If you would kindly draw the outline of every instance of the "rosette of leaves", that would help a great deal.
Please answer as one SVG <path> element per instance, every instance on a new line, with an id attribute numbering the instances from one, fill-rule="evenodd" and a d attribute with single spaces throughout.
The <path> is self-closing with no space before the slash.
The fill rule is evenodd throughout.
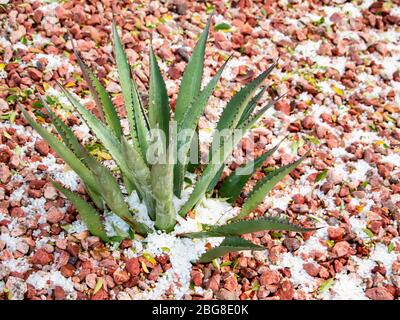
<path id="1" fill-rule="evenodd" d="M 208 194 L 213 194 L 227 160 L 244 135 L 280 97 L 270 101 L 260 108 L 256 109 L 257 104 L 265 92 L 264 81 L 275 67 L 275 63 L 235 94 L 227 104 L 217 125 L 217 132 L 225 132 L 222 136 L 214 136 L 210 150 L 209 161 L 203 168 L 197 167 L 198 178 L 188 199 L 177 213 L 174 208 L 173 196 L 180 198 L 184 184 L 184 178 L 190 164 L 189 150 L 195 138 L 197 125 L 229 59 L 221 67 L 207 85 L 201 88 L 205 50 L 211 18 L 200 37 L 183 74 L 173 118 L 171 112 L 167 90 L 154 51 L 150 46 L 150 76 L 148 105 L 144 105 L 114 21 L 113 29 L 114 54 L 129 127 L 129 134 L 124 135 L 119 117 L 108 93 L 101 82 L 86 65 L 74 46 L 74 52 L 99 113 L 99 118 L 85 108 L 75 96 L 60 86 L 73 108 L 112 157 L 118 167 L 119 177 L 89 153 L 87 147 L 81 144 L 70 129 L 51 109 L 43 98 L 39 98 L 61 140 L 35 121 L 23 106 L 19 105 L 24 116 L 32 127 L 39 133 L 71 169 L 78 174 L 85 186 L 88 195 L 92 201 L 87 201 L 54 181 L 55 187 L 73 203 L 91 233 L 106 242 L 111 241 L 104 229 L 102 214 L 106 211 L 112 212 L 129 224 L 132 232 L 145 236 L 152 231 L 148 226 L 136 220 L 127 203 L 121 190 L 121 183 L 129 193 L 136 191 L 140 199 L 145 203 L 149 217 L 153 220 L 156 229 L 169 232 L 175 228 L 177 214 L 184 216 L 190 211 Z M 290 230 L 300 232 L 309 230 L 289 224 L 287 221 L 269 218 L 248 221 L 243 219 L 262 202 L 269 191 L 304 160 L 306 154 L 299 160 L 270 172 L 258 181 L 247 197 L 238 216 L 223 226 L 211 227 L 203 232 L 183 234 L 179 236 L 196 238 L 210 236 L 225 237 L 220 246 L 209 251 L 199 261 L 205 262 L 227 252 L 247 249 L 258 250 L 263 248 L 239 237 L 243 234 L 263 230 Z M 243 187 L 278 146 L 240 167 L 223 180 L 215 193 L 233 203 L 239 196 Z M 156 158 L 150 162 L 147 157 L 151 143 L 158 139 L 161 147 Z M 177 128 L 176 133 L 185 130 L 190 133 L 182 138 L 174 135 L 170 127 L 173 120 Z M 155 129 L 164 134 L 165 140 L 153 133 Z M 174 150 L 178 151 L 179 161 L 173 162 Z"/>

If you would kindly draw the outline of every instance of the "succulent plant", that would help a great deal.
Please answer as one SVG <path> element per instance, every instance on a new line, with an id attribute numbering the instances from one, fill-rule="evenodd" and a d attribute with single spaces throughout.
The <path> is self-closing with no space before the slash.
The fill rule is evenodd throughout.
<path id="1" fill-rule="evenodd" d="M 75 96 L 60 86 L 73 107 L 116 162 L 124 186 L 129 193 L 135 190 L 146 206 L 150 218 L 154 221 L 156 229 L 169 232 L 175 228 L 177 214 L 184 216 L 190 211 L 195 209 L 200 200 L 214 189 L 220 179 L 226 161 L 243 136 L 280 97 L 269 102 L 257 111 L 256 106 L 266 90 L 261 86 L 276 65 L 275 63 L 235 94 L 225 108 L 218 123 L 216 132 L 224 132 L 221 136 L 214 135 L 207 163 L 202 170 L 197 167 L 198 179 L 186 203 L 176 212 L 173 203 L 173 196 L 181 197 L 186 173 L 190 164 L 189 152 L 195 138 L 198 122 L 229 59 L 222 66 L 206 86 L 201 88 L 205 48 L 210 26 L 210 19 L 199 39 L 183 75 L 172 122 L 167 91 L 155 54 L 150 46 L 150 68 L 149 101 L 146 109 L 142 101 L 115 24 L 113 23 L 113 39 L 116 64 L 129 126 L 129 135 L 124 135 L 119 118 L 109 95 L 101 83 L 81 59 L 75 47 L 74 52 L 86 82 L 95 101 L 100 117 L 96 116 L 86 109 Z M 40 134 L 55 151 L 80 177 L 93 203 L 87 201 L 54 181 L 55 187 L 74 204 L 91 233 L 106 242 L 110 241 L 102 222 L 102 212 L 109 210 L 125 221 L 135 233 L 145 236 L 153 230 L 146 225 L 135 220 L 124 198 L 119 181 L 107 167 L 90 154 L 85 146 L 80 143 L 68 126 L 63 123 L 40 96 L 40 100 L 62 141 L 35 121 L 21 104 L 19 106 L 24 116 L 32 127 Z M 243 234 L 263 230 L 287 230 L 302 232 L 310 230 L 293 225 L 284 220 L 272 218 L 262 218 L 255 220 L 243 220 L 261 203 L 268 192 L 303 161 L 305 155 L 298 160 L 271 172 L 257 182 L 244 203 L 238 216 L 222 226 L 208 226 L 203 232 L 180 234 L 184 237 L 225 237 L 220 246 L 205 253 L 198 261 L 207 262 L 227 252 L 247 249 L 258 250 L 263 248 L 239 237 Z M 253 174 L 278 147 L 278 145 L 259 157 L 241 166 L 223 180 L 217 193 L 233 204 Z M 152 161 L 147 157 L 153 141 L 160 147 Z M 174 162 L 174 150 L 178 150 L 179 160 Z M 177 134 L 184 130 L 190 133 L 183 137 Z M 177 130 L 171 130 L 173 122 Z"/>

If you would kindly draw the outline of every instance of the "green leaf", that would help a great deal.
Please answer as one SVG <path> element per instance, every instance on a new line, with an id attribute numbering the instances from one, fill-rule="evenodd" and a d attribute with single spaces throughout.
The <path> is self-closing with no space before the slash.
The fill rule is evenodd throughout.
<path id="1" fill-rule="evenodd" d="M 132 83 L 131 74 L 131 70 L 120 38 L 118 34 L 117 27 L 114 20 L 113 22 L 112 28 L 113 32 L 114 46 L 115 55 L 118 71 L 119 80 L 121 87 L 125 106 L 127 113 L 127 117 L 129 124 L 131 136 L 133 143 L 139 146 L 139 141 L 143 155 L 146 155 L 146 140 L 139 139 L 146 131 L 145 124 L 141 116 L 142 110 L 138 101 L 140 101 L 136 88 Z"/>
<path id="2" fill-rule="evenodd" d="M 151 175 L 150 170 L 144 160 L 140 151 L 135 146 L 128 143 L 124 136 L 121 141 L 122 143 L 122 150 L 123 156 L 127 161 L 127 165 L 129 172 L 129 177 L 134 183 L 139 195 L 144 201 L 146 205 L 150 218 L 154 220 L 155 218 L 155 212 L 154 201 L 152 193 L 151 182 Z"/>
<path id="3" fill-rule="evenodd" d="M 233 97 L 228 103 L 223 111 L 219 121 L 217 125 L 217 130 L 220 131 L 227 128 L 236 128 L 237 125 L 242 117 L 242 115 L 256 90 L 257 90 L 266 78 L 272 71 L 276 65 L 276 61 L 265 71 L 250 83 L 244 87 L 236 94 Z"/>
<path id="4" fill-rule="evenodd" d="M 205 194 L 208 187 L 215 177 L 219 172 L 221 167 L 237 145 L 242 138 L 245 132 L 244 130 L 228 130 L 228 132 L 222 137 L 222 141 L 219 148 L 214 152 L 210 162 L 206 167 L 202 175 L 196 184 L 193 191 L 190 196 L 188 200 L 182 207 L 179 212 L 180 215 L 183 216 L 197 204 Z"/>
<path id="5" fill-rule="evenodd" d="M 162 135 L 156 134 L 152 136 L 157 147 L 158 154 L 154 160 L 155 160 L 151 168 L 151 187 L 152 195 L 155 201 L 155 225 L 157 229 L 164 230 L 168 232 L 172 230 L 176 222 L 176 214 L 173 202 L 173 173 L 174 163 L 173 159 L 174 145 L 175 145 L 172 138 L 170 142 L 164 142 Z"/>
<path id="6" fill-rule="evenodd" d="M 81 198 L 77 195 L 67 189 L 64 188 L 60 185 L 55 182 L 52 182 L 55 188 L 65 195 L 64 196 L 74 204 L 82 219 L 87 226 L 90 232 L 94 235 L 98 237 L 105 242 L 110 241 L 104 229 L 100 216 L 96 210 L 87 202 Z"/>
<path id="7" fill-rule="evenodd" d="M 66 163 L 73 171 L 75 171 L 85 184 L 89 186 L 95 190 L 97 190 L 97 183 L 89 169 L 82 162 L 76 155 L 54 136 L 45 129 L 34 120 L 20 103 L 18 105 L 24 116 L 32 128 L 36 130 L 49 145 Z"/>
<path id="8" fill-rule="evenodd" d="M 254 123 L 262 116 L 264 112 L 274 104 L 277 100 L 272 101 L 270 102 L 253 116 L 248 119 L 243 119 L 243 123 L 240 122 L 252 96 L 257 89 L 273 69 L 277 63 L 274 63 L 264 72 L 249 84 L 240 90 L 229 102 L 223 112 L 217 126 L 211 145 L 211 151 L 209 154 L 209 159 L 214 158 L 213 151 L 218 148 L 214 147 L 220 142 L 217 139 L 219 133 L 226 129 L 243 128 L 241 129 L 249 130 Z M 224 160 L 210 181 L 206 191 L 210 193 L 217 183 L 222 173 Z"/>
<path id="9" fill-rule="evenodd" d="M 194 131 L 208 101 L 213 92 L 218 81 L 221 76 L 223 71 L 229 60 L 229 58 L 222 66 L 213 78 L 194 100 L 187 109 L 184 115 L 181 123 L 177 131 L 182 134 L 183 130 L 187 130 L 193 134 L 185 136 L 185 140 L 179 139 L 177 143 L 178 159 L 174 169 L 174 192 L 176 196 L 180 197 L 183 186 L 184 175 L 185 175 L 187 165 L 189 161 L 189 151 L 193 140 Z"/>
<path id="10" fill-rule="evenodd" d="M 214 31 L 224 31 L 226 32 L 230 30 L 231 28 L 231 26 L 227 23 L 221 23 L 219 24 L 214 27 Z"/>
<path id="11" fill-rule="evenodd" d="M 39 93 L 39 98 L 43 106 L 46 110 L 51 119 L 52 123 L 63 140 L 64 144 L 89 168 L 88 161 L 91 161 L 92 163 L 96 163 L 96 161 L 84 147 L 80 144 L 78 140 L 69 127 L 62 122 L 50 108 L 47 103 Z M 87 191 L 89 195 L 99 209 L 104 209 L 102 196 L 100 195 L 100 191 L 97 187 L 98 184 L 96 182 L 96 188 L 91 187 L 87 185 L 86 186 Z"/>
<path id="12" fill-rule="evenodd" d="M 138 143 L 143 156 L 145 160 L 146 153 L 148 148 L 149 130 L 149 125 L 148 120 L 146 114 L 144 110 L 143 103 L 140 97 L 136 83 L 132 80 L 131 85 L 132 83 L 132 92 L 133 108 L 133 112 L 135 116 L 135 124 L 136 126 Z"/>
<path id="13" fill-rule="evenodd" d="M 155 265 L 156 263 L 157 265 L 157 261 L 154 258 L 150 253 L 145 252 L 144 254 L 143 252 L 143 256 L 146 260 Z"/>
<path id="14" fill-rule="evenodd" d="M 206 231 L 183 234 L 179 236 L 194 238 L 213 237 L 238 236 L 249 233 L 268 230 L 280 230 L 298 232 L 306 232 L 315 230 L 315 228 L 305 228 L 297 226 L 293 224 L 289 223 L 287 219 L 278 218 L 274 217 L 262 217 L 257 219 L 247 220 L 241 220 L 226 224 L 226 225 L 212 227 Z"/>
<path id="15" fill-rule="evenodd" d="M 161 74 L 159 66 L 152 48 L 150 46 L 150 79 L 149 102 L 149 121 L 151 129 L 161 129 L 164 133 L 166 142 L 170 141 L 169 140 L 169 104 L 167 91 L 166 86 Z"/>
<path id="16" fill-rule="evenodd" d="M 114 107 L 110 97 L 101 83 L 91 70 L 87 66 L 83 61 L 80 56 L 74 44 L 74 41 L 71 41 L 73 45 L 73 50 L 78 63 L 82 71 L 83 76 L 96 103 L 98 109 L 104 122 L 104 116 L 108 125 L 113 131 L 117 138 L 121 137 L 122 133 L 122 129 L 118 115 Z"/>
<path id="17" fill-rule="evenodd" d="M 263 87 L 250 102 L 249 102 L 244 110 L 242 115 L 239 121 L 239 125 L 241 123 L 248 118 L 249 118 L 252 113 L 257 105 L 258 101 L 261 99 L 265 92 L 267 88 L 268 87 Z"/>
<path id="18" fill-rule="evenodd" d="M 267 109 L 272 106 L 275 102 L 271 102 L 259 112 L 250 119 L 248 119 L 242 123 L 241 123 L 237 126 L 247 126 L 245 127 L 241 127 L 246 131 L 250 129 L 250 128 L 266 110 Z M 213 190 L 217 184 L 219 180 L 224 169 L 224 164 L 222 164 L 219 170 L 211 181 L 208 187 L 206 192 L 211 194 Z M 239 193 L 239 195 L 241 191 L 240 189 L 236 189 Z"/>
<path id="19" fill-rule="evenodd" d="M 227 177 L 224 180 L 219 191 L 219 195 L 223 198 L 227 198 L 227 202 L 234 203 L 244 187 L 252 175 L 260 168 L 267 158 L 268 158 L 276 151 L 283 140 L 281 140 L 278 144 L 271 149 L 254 160 L 252 160 L 240 166 Z"/>
<path id="20" fill-rule="evenodd" d="M 104 124 L 100 121 L 90 112 L 70 93 L 61 86 L 60 87 L 63 91 L 71 103 L 74 108 L 80 115 L 89 127 L 109 152 L 121 170 L 122 174 L 126 177 L 133 181 L 132 177 L 132 173 L 128 167 L 127 161 L 128 159 L 124 157 L 122 150 L 122 146 L 120 142 L 107 128 Z M 137 187 L 136 183 L 134 187 Z"/>
<path id="21" fill-rule="evenodd" d="M 102 278 L 98 278 L 97 282 L 93 291 L 93 295 L 95 295 L 103 286 L 103 278 L 101 277 Z"/>
<path id="22" fill-rule="evenodd" d="M 265 250 L 265 248 L 261 246 L 256 245 L 249 241 L 238 237 L 226 237 L 223 241 L 220 246 L 213 248 L 202 255 L 197 262 L 200 263 L 206 263 L 211 261 L 227 253 L 245 250 Z"/>
<path id="23" fill-rule="evenodd" d="M 243 128 L 247 130 L 248 130 L 263 116 L 266 111 L 277 103 L 284 95 L 280 95 L 282 96 L 279 96 L 273 100 L 269 101 L 266 105 L 259 110 L 253 115 L 251 115 L 246 119 L 242 120 L 244 121 L 240 123 L 238 125 L 239 128 Z"/>
<path id="24" fill-rule="evenodd" d="M 305 159 L 308 154 L 308 152 L 298 160 L 290 164 L 286 165 L 267 174 L 264 178 L 257 182 L 253 189 L 249 194 L 247 199 L 242 207 L 242 209 L 238 216 L 233 219 L 238 219 L 246 217 L 249 213 L 255 209 L 259 204 L 263 202 L 266 195 L 268 193 L 273 189 L 275 185 L 279 182 L 287 175 L 291 172 Z"/>
<path id="25" fill-rule="evenodd" d="M 318 290 L 319 294 L 321 294 L 327 290 L 332 286 L 334 282 L 334 278 L 329 278 L 331 279 L 328 279 L 320 285 L 319 289 Z"/>
<path id="26" fill-rule="evenodd" d="M 204 57 L 205 49 L 211 21 L 211 17 L 210 17 L 207 24 L 200 37 L 198 41 L 191 57 L 185 69 L 184 73 L 182 77 L 180 88 L 177 99 L 176 103 L 174 119 L 178 124 L 178 127 L 181 122 L 188 107 L 196 96 L 198 95 L 200 91 L 204 65 Z"/>
<path id="27" fill-rule="evenodd" d="M 364 228 L 363 230 L 366 235 L 368 235 L 368 237 L 373 238 L 375 236 L 373 232 L 369 229 L 368 228 Z"/>
<path id="28" fill-rule="evenodd" d="M 94 160 L 89 163 L 90 168 L 96 177 L 96 179 L 98 182 L 98 187 L 107 205 L 113 212 L 115 214 L 125 221 L 129 221 L 134 224 L 132 215 L 129 210 L 119 186 L 118 182 L 109 170 L 109 169 L 98 163 L 98 162 Z"/>
<path id="29" fill-rule="evenodd" d="M 325 170 L 324 170 L 317 175 L 315 181 L 316 183 L 321 181 L 325 179 L 327 175 L 328 171 L 326 168 Z"/>
<path id="30" fill-rule="evenodd" d="M 333 240 L 327 240 L 326 242 L 329 247 L 334 247 L 335 243 Z"/>
<path id="31" fill-rule="evenodd" d="M 164 230 L 167 232 L 171 232 L 176 223 L 175 213 L 175 209 L 173 203 L 173 163 L 167 163 L 165 164 L 156 164 L 152 166 L 151 171 L 151 182 L 153 194 L 156 204 L 156 217 L 155 224 L 156 228 L 160 230 Z"/>

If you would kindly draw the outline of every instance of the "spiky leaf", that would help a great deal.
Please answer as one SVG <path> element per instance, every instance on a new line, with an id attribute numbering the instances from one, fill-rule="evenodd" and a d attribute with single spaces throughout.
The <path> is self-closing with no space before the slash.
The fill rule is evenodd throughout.
<path id="1" fill-rule="evenodd" d="M 112 129 L 114 133 L 117 138 L 121 137 L 122 133 L 122 130 L 119 118 L 109 95 L 102 84 L 94 74 L 87 66 L 83 61 L 80 56 L 74 45 L 73 46 L 73 50 L 76 58 L 81 69 L 82 73 L 91 93 L 102 116 L 104 116 L 108 126 Z"/>
<path id="2" fill-rule="evenodd" d="M 164 140 L 169 141 L 169 105 L 168 96 L 165 83 L 162 77 L 159 66 L 152 48 L 150 46 L 150 78 L 149 101 L 149 120 L 151 129 L 159 129 L 163 131 L 165 135 L 166 139 Z"/>
<path id="3" fill-rule="evenodd" d="M 133 145 L 129 144 L 123 136 L 122 141 L 122 152 L 124 157 L 127 161 L 127 165 L 130 173 L 130 177 L 134 183 L 138 192 L 139 196 L 143 199 L 146 205 L 149 215 L 154 221 L 155 217 L 155 213 L 154 200 L 152 193 L 151 186 L 151 180 L 150 170 L 144 160 L 139 150 Z"/>
<path id="4" fill-rule="evenodd" d="M 54 187 L 62 193 L 63 193 L 66 198 L 73 203 L 80 215 L 82 219 L 92 234 L 99 237 L 99 238 L 104 241 L 108 243 L 109 239 L 104 229 L 100 216 L 94 207 L 74 193 L 64 188 L 60 185 L 54 182 L 53 183 Z"/>
<path id="5" fill-rule="evenodd" d="M 247 220 L 240 220 L 220 226 L 212 227 L 210 230 L 198 232 L 182 234 L 181 236 L 193 238 L 214 237 L 237 236 L 249 233 L 267 230 L 281 230 L 297 232 L 306 232 L 315 230 L 315 228 L 305 228 L 297 226 L 293 224 L 289 223 L 287 219 L 278 218 L 272 217 L 262 217 L 257 219 Z"/>
<path id="6" fill-rule="evenodd" d="M 217 139 L 218 138 L 218 134 L 224 130 L 238 128 L 243 128 L 247 130 L 251 127 L 249 120 L 244 124 L 239 124 L 245 111 L 249 111 L 248 105 L 251 104 L 251 98 L 255 92 L 260 86 L 276 65 L 274 62 L 269 68 L 250 83 L 241 89 L 228 103 L 222 114 L 217 126 L 211 145 L 211 151 L 209 154 L 209 159 L 214 156 L 212 154 L 219 142 Z M 207 192 L 211 192 L 217 183 L 223 171 L 223 162 L 207 187 Z M 258 112 L 259 116 L 262 113 Z M 264 113 L 265 109 L 261 111 Z"/>
<path id="7" fill-rule="evenodd" d="M 70 128 L 62 122 L 50 108 L 45 100 L 39 94 L 39 98 L 42 104 L 45 108 L 47 112 L 50 117 L 52 123 L 68 148 L 89 168 L 87 161 L 88 158 L 92 158 L 94 162 L 94 158 L 90 154 L 79 142 L 75 136 Z M 96 183 L 96 190 L 86 185 L 87 190 L 89 195 L 99 209 L 104 209 L 103 200 L 100 194 L 99 195 L 100 190 L 98 189 Z"/>
<path id="8" fill-rule="evenodd" d="M 173 164 L 168 163 L 164 164 L 156 164 L 152 166 L 151 173 L 151 179 L 153 195 L 155 200 L 155 208 L 156 216 L 155 225 L 157 229 L 164 230 L 167 232 L 171 231 L 175 225 L 176 221 L 175 214 L 175 209 L 173 203 Z"/>
<path id="9" fill-rule="evenodd" d="M 109 152 L 121 170 L 123 175 L 131 180 L 132 180 L 132 174 L 129 169 L 127 164 L 127 160 L 124 156 L 122 150 L 122 146 L 119 140 L 109 131 L 105 125 L 101 122 L 90 112 L 70 93 L 61 86 L 60 87 L 64 93 L 67 97 L 75 109 L 80 115 L 84 120 L 89 127 Z"/>
<path id="10" fill-rule="evenodd" d="M 135 122 L 137 134 L 138 143 L 141 151 L 144 158 L 145 159 L 148 147 L 149 133 L 149 123 L 146 114 L 144 110 L 143 103 L 140 97 L 136 82 L 132 80 L 131 84 L 132 90 L 133 110 L 135 117 Z"/>
<path id="11" fill-rule="evenodd" d="M 267 88 L 268 87 L 263 87 L 247 105 L 243 112 L 243 113 L 239 121 L 239 124 L 249 117 L 252 113 L 257 105 L 258 101 L 261 99 L 265 92 Z"/>
<path id="12" fill-rule="evenodd" d="M 239 214 L 235 219 L 239 219 L 245 217 L 260 204 L 264 201 L 266 194 L 270 192 L 278 182 L 279 182 L 287 175 L 291 172 L 307 157 L 308 153 L 306 153 L 298 160 L 273 171 L 268 174 L 256 184 L 248 196 L 247 200 L 245 201 Z"/>
<path id="13" fill-rule="evenodd" d="M 189 135 L 186 135 L 184 140 L 178 140 L 178 160 L 174 170 L 174 191 L 176 196 L 180 197 L 183 186 L 184 175 L 186 171 L 186 167 L 189 161 L 189 151 L 192 144 L 193 136 L 195 131 L 194 131 L 208 101 L 213 92 L 218 81 L 223 71 L 229 60 L 229 58 L 222 66 L 213 78 L 194 100 L 192 104 L 188 107 L 178 128 L 178 132 L 184 132 L 181 130 L 187 130 L 186 132 L 193 134 Z"/>
<path id="14" fill-rule="evenodd" d="M 196 184 L 193 191 L 190 196 L 188 200 L 182 207 L 179 212 L 180 215 L 183 216 L 196 205 L 204 196 L 206 192 L 208 187 L 215 177 L 219 172 L 221 167 L 232 152 L 233 149 L 235 148 L 242 138 L 245 132 L 244 130 L 229 130 L 222 135 L 222 141 L 219 148 L 214 152 L 210 162 L 206 167 L 202 175 Z"/>
<path id="15" fill-rule="evenodd" d="M 219 195 L 223 198 L 227 198 L 227 202 L 234 203 L 244 187 L 250 178 L 262 165 L 278 148 L 281 142 L 274 147 L 268 151 L 257 158 L 246 163 L 240 166 L 227 177 L 224 180 L 219 190 Z"/>
<path id="16" fill-rule="evenodd" d="M 226 237 L 220 245 L 220 246 L 213 248 L 202 255 L 197 262 L 202 263 L 206 263 L 211 261 L 227 253 L 245 250 L 265 250 L 265 248 L 257 245 L 247 240 L 243 239 L 239 237 Z"/>
<path id="17" fill-rule="evenodd" d="M 225 108 L 217 125 L 217 130 L 220 131 L 227 128 L 235 128 L 239 122 L 247 106 L 256 90 L 258 89 L 266 78 L 272 71 L 276 65 L 274 62 L 267 70 L 262 73 L 255 79 L 244 87 L 237 93 L 234 95 Z"/>
<path id="18" fill-rule="evenodd" d="M 127 117 L 129 124 L 132 142 L 141 148 L 141 152 L 145 155 L 147 150 L 147 143 L 145 138 L 147 135 L 147 125 L 144 119 L 140 102 L 140 98 L 135 84 L 133 79 L 131 79 L 131 70 L 120 38 L 114 20 L 112 28 L 113 30 L 114 47 L 119 79 L 122 91 L 124 102 L 127 113 Z"/>
<path id="19" fill-rule="evenodd" d="M 49 145 L 66 163 L 83 181 L 87 185 L 97 191 L 97 184 L 91 172 L 77 156 L 61 142 L 58 139 L 37 123 L 35 121 L 29 114 L 21 104 L 18 104 L 25 118 L 33 129 L 35 129 Z"/>
<path id="20" fill-rule="evenodd" d="M 207 24 L 198 41 L 191 57 L 185 69 L 184 73 L 182 77 L 180 88 L 177 99 L 176 103 L 174 119 L 179 125 L 181 122 L 188 107 L 196 96 L 198 95 L 200 91 L 204 65 L 204 56 L 207 38 L 211 21 L 211 16 Z"/>
<path id="21" fill-rule="evenodd" d="M 284 95 L 282 95 L 270 101 L 264 106 L 254 114 L 249 116 L 247 119 L 243 119 L 243 121 L 238 124 L 239 129 L 240 127 L 249 129 L 250 128 L 263 116 L 265 112 L 277 103 L 283 96 Z"/>

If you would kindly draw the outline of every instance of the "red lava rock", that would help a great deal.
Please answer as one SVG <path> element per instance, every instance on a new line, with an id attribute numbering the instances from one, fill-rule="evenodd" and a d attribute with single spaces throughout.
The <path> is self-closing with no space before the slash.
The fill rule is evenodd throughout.
<path id="1" fill-rule="evenodd" d="M 392 271 L 394 275 L 400 275 L 400 261 L 395 261 L 392 265 Z"/>
<path id="2" fill-rule="evenodd" d="M 100 289 L 98 292 L 91 297 L 91 300 L 107 300 L 109 297 L 108 293 L 103 289 Z"/>
<path id="3" fill-rule="evenodd" d="M 350 193 L 349 188 L 345 187 L 343 187 L 340 189 L 339 196 L 341 197 L 345 197 L 349 195 Z"/>
<path id="4" fill-rule="evenodd" d="M 277 291 L 276 295 L 280 297 L 281 300 L 292 300 L 294 296 L 294 291 L 295 293 L 293 286 L 291 282 L 287 280 L 283 281 L 281 286 Z"/>
<path id="5" fill-rule="evenodd" d="M 152 270 L 148 276 L 148 280 L 152 281 L 156 281 L 157 280 L 159 276 L 162 271 L 162 268 L 159 264 L 155 266 Z"/>
<path id="6" fill-rule="evenodd" d="M 64 219 L 65 214 L 59 209 L 55 207 L 51 207 L 48 211 L 47 217 L 47 221 L 54 224 L 59 222 Z"/>
<path id="7" fill-rule="evenodd" d="M 238 300 L 238 297 L 236 293 L 231 291 L 224 288 L 221 288 L 216 294 L 216 298 L 220 300 Z"/>
<path id="8" fill-rule="evenodd" d="M 282 243 L 287 248 L 289 252 L 293 252 L 300 248 L 300 243 L 298 239 L 294 238 L 285 238 Z"/>
<path id="9" fill-rule="evenodd" d="M 5 183 L 7 182 L 11 175 L 11 173 L 7 165 L 3 163 L 0 163 L 0 182 Z"/>
<path id="10" fill-rule="evenodd" d="M 370 149 L 366 149 L 364 152 L 364 153 L 363 157 L 366 162 L 370 163 L 375 162 L 375 156 L 374 152 Z"/>
<path id="11" fill-rule="evenodd" d="M 344 235 L 344 229 L 339 227 L 328 227 L 327 231 L 328 233 L 329 239 L 332 240 L 336 241 L 341 240 Z"/>
<path id="12" fill-rule="evenodd" d="M 50 150 L 50 149 L 47 143 L 43 140 L 37 140 L 35 143 L 35 150 L 41 154 L 43 156 L 47 156 Z"/>
<path id="13" fill-rule="evenodd" d="M 260 278 L 260 283 L 262 286 L 266 285 L 270 285 L 279 283 L 280 277 L 280 275 L 278 271 L 272 270 L 267 270 L 263 272 Z"/>
<path id="14" fill-rule="evenodd" d="M 328 279 L 330 276 L 330 274 L 327 268 L 323 267 L 320 267 L 319 276 L 324 279 Z"/>
<path id="15" fill-rule="evenodd" d="M 295 204 L 303 204 L 305 203 L 305 199 L 303 195 L 299 194 L 297 194 L 293 196 L 293 200 Z"/>
<path id="16" fill-rule="evenodd" d="M 281 252 L 282 252 L 283 247 L 279 245 L 275 246 L 273 246 L 269 251 L 268 255 L 271 262 L 275 264 L 276 263 L 279 261 L 279 257 Z"/>
<path id="17" fill-rule="evenodd" d="M 33 17 L 33 20 L 38 24 L 40 23 L 43 17 L 43 12 L 39 10 L 35 10 Z"/>
<path id="18" fill-rule="evenodd" d="M 351 248 L 348 242 L 346 241 L 339 241 L 341 242 L 337 242 L 333 248 L 333 253 L 338 257 L 343 257 L 347 255 L 351 252 Z"/>
<path id="19" fill-rule="evenodd" d="M 80 248 L 79 250 L 79 245 L 75 243 L 68 243 L 67 247 L 67 251 L 74 257 L 78 257 L 79 252 Z"/>
<path id="20" fill-rule="evenodd" d="M 18 218 L 26 216 L 26 215 L 22 208 L 18 207 L 15 207 L 11 209 L 10 212 L 11 217 Z"/>
<path id="21" fill-rule="evenodd" d="M 321 192 L 322 190 L 325 194 L 329 192 L 334 186 L 334 184 L 330 182 L 325 182 L 321 187 Z"/>
<path id="22" fill-rule="evenodd" d="M 43 195 L 46 199 L 50 200 L 54 200 L 56 199 L 58 195 L 57 191 L 51 184 L 47 184 L 44 189 Z"/>
<path id="23" fill-rule="evenodd" d="M 56 10 L 54 11 L 57 18 L 61 20 L 65 20 L 69 18 L 70 16 L 70 11 L 66 10 L 62 5 L 60 5 L 54 9 Z"/>
<path id="24" fill-rule="evenodd" d="M 125 271 L 121 269 L 117 269 L 113 274 L 113 278 L 116 284 L 121 284 L 128 281 L 130 277 L 128 273 L 128 272 Z"/>
<path id="25" fill-rule="evenodd" d="M 388 178 L 391 172 L 391 171 L 386 165 L 382 164 L 377 166 L 378 172 L 382 177 L 386 179 L 387 178 Z"/>
<path id="26" fill-rule="evenodd" d="M 275 109 L 282 112 L 283 113 L 287 115 L 290 115 L 291 109 L 290 104 L 281 100 L 279 100 L 275 105 Z"/>
<path id="27" fill-rule="evenodd" d="M 54 291 L 54 296 L 55 300 L 64 300 L 65 298 L 65 292 L 62 287 L 58 286 L 55 286 Z"/>
<path id="28" fill-rule="evenodd" d="M 53 254 L 51 254 L 47 252 L 43 249 L 38 249 L 31 258 L 30 260 L 32 264 L 36 264 L 45 265 L 51 263 L 54 259 Z"/>
<path id="29" fill-rule="evenodd" d="M 41 198 L 42 196 L 42 191 L 40 190 L 32 189 L 28 189 L 28 195 L 33 198 Z"/>
<path id="30" fill-rule="evenodd" d="M 176 8 L 176 12 L 180 15 L 185 15 L 187 13 L 188 5 L 188 1 L 186 0 L 176 0 L 173 2 Z"/>
<path id="31" fill-rule="evenodd" d="M 302 124 L 303 128 L 308 129 L 312 129 L 314 127 L 315 123 L 315 122 L 312 116 L 307 116 L 302 120 Z"/>
<path id="32" fill-rule="evenodd" d="M 375 287 L 377 288 L 372 288 L 368 289 L 365 291 L 365 295 L 372 300 L 394 300 L 394 296 L 384 287 Z"/>
<path id="33" fill-rule="evenodd" d="M 224 288 L 230 291 L 236 291 L 237 287 L 238 287 L 238 283 L 236 278 L 232 273 L 230 276 L 226 278 L 224 284 Z"/>
<path id="34" fill-rule="evenodd" d="M 126 269 L 132 276 L 136 276 L 140 274 L 140 268 L 139 259 L 137 258 L 130 258 L 126 263 Z"/>
<path id="35" fill-rule="evenodd" d="M 35 81 L 40 81 L 42 78 L 42 72 L 34 68 L 28 68 L 27 70 L 29 77 L 33 79 Z"/>
<path id="36" fill-rule="evenodd" d="M 316 264 L 312 263 L 306 263 L 304 264 L 303 265 L 303 269 L 311 276 L 315 277 L 319 274 L 320 268 Z"/>
<path id="37" fill-rule="evenodd" d="M 201 271 L 197 270 L 192 270 L 191 273 L 191 280 L 195 286 L 200 286 L 202 285 L 204 276 L 203 275 Z"/>
<path id="38" fill-rule="evenodd" d="M 220 284 L 220 278 L 221 280 L 220 274 L 214 274 L 209 280 L 206 286 L 207 291 L 209 289 L 210 289 L 214 292 L 217 292 L 219 288 Z"/>
<path id="39" fill-rule="evenodd" d="M 41 189 L 46 183 L 47 182 L 43 180 L 39 180 L 35 179 L 36 180 L 31 180 L 29 183 L 29 187 L 32 189 Z"/>
<path id="40" fill-rule="evenodd" d="M 382 275 L 386 275 L 387 270 L 386 270 L 385 266 L 381 265 L 380 266 L 376 266 L 370 271 L 373 273 L 380 273 Z"/>
<path id="41" fill-rule="evenodd" d="M 181 72 L 178 68 L 174 67 L 170 67 L 172 68 L 169 68 L 167 72 L 171 79 L 176 80 L 180 78 L 181 76 Z"/>
<path id="42" fill-rule="evenodd" d="M 374 234 L 378 234 L 381 229 L 382 225 L 382 221 L 379 221 L 375 220 L 373 221 L 369 224 L 369 228 Z"/>
<path id="43" fill-rule="evenodd" d="M 248 279 L 251 279 L 257 276 L 257 272 L 254 270 L 250 268 L 245 268 L 241 270 L 241 274 Z"/>

